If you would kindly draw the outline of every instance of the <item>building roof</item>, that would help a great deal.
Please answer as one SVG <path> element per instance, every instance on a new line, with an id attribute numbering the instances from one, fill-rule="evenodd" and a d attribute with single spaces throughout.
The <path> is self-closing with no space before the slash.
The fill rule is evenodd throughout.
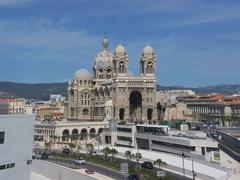
<path id="1" fill-rule="evenodd" d="M 74 78 L 77 79 L 91 79 L 92 77 L 91 73 L 85 69 L 83 68 L 80 69 L 75 72 Z"/>
<path id="2" fill-rule="evenodd" d="M 150 45 L 146 45 L 144 48 L 143 53 L 146 54 L 152 54 L 153 53 L 153 49 Z"/>
<path id="3" fill-rule="evenodd" d="M 94 67 L 95 69 L 102 68 L 113 67 L 113 56 L 111 52 L 110 52 L 108 48 L 109 44 L 108 39 L 105 37 L 103 40 L 102 46 L 103 45 L 101 52 L 97 54 L 96 58 L 95 59 Z"/>

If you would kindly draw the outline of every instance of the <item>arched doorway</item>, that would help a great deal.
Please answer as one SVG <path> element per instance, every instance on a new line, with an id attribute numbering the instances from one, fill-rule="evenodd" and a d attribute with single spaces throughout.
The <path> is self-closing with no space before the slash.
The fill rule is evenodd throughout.
<path id="1" fill-rule="evenodd" d="M 152 117 L 153 109 L 149 108 L 147 110 L 147 116 L 148 120 L 152 120 Z"/>
<path id="2" fill-rule="evenodd" d="M 86 130 L 85 128 L 81 130 L 81 134 L 82 138 L 86 138 L 87 136 L 87 128 Z"/>
<path id="3" fill-rule="evenodd" d="M 72 140 L 77 140 L 78 136 L 78 130 L 77 129 L 73 129 L 72 132 Z"/>
<path id="4" fill-rule="evenodd" d="M 98 130 L 98 134 L 101 134 L 103 130 L 104 129 L 100 128 Z"/>
<path id="5" fill-rule="evenodd" d="M 119 118 L 120 120 L 124 120 L 125 111 L 124 108 L 121 108 L 119 111 Z"/>
<path id="6" fill-rule="evenodd" d="M 90 137 L 94 137 L 96 132 L 95 128 L 91 128 L 90 131 Z"/>
<path id="7" fill-rule="evenodd" d="M 69 131 L 70 130 L 66 129 L 64 131 L 63 129 L 62 137 L 62 141 L 68 141 L 69 135 L 70 137 Z"/>
<path id="8" fill-rule="evenodd" d="M 142 96 L 140 92 L 138 91 L 133 91 L 132 93 L 131 91 L 130 98 L 130 117 L 131 121 L 136 121 L 140 120 L 141 122 L 142 118 Z"/>

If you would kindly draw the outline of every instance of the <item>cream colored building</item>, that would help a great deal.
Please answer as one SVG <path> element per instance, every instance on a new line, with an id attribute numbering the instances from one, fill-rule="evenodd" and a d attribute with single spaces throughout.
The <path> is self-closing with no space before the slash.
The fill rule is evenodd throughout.
<path id="1" fill-rule="evenodd" d="M 128 71 L 128 57 L 126 49 L 121 45 L 117 46 L 114 53 L 110 53 L 108 39 L 104 38 L 101 52 L 96 56 L 93 68 L 93 74 L 84 69 L 78 70 L 75 74 L 73 80 L 69 81 L 68 90 L 68 120 L 73 121 L 102 121 L 105 119 L 113 119 L 117 121 L 126 121 L 130 122 L 141 121 L 148 121 L 157 120 L 156 93 L 156 78 L 155 74 L 156 70 L 156 57 L 152 48 L 148 45 L 144 48 L 139 62 L 140 64 L 140 76 L 135 76 Z"/>
<path id="2" fill-rule="evenodd" d="M 194 113 L 191 109 L 187 108 L 187 104 L 183 103 L 175 103 L 177 104 L 167 106 L 164 114 L 164 120 L 180 120 L 193 121 L 194 119 L 195 114 Z"/>
<path id="3" fill-rule="evenodd" d="M 70 142 L 70 137 L 75 135 L 77 138 L 77 135 L 81 134 L 81 135 L 85 134 L 87 135 L 92 134 L 94 135 L 99 134 L 104 130 L 102 129 L 108 127 L 108 122 L 70 122 L 66 121 L 56 122 L 50 123 L 35 122 L 35 126 L 34 133 L 35 137 L 41 137 L 43 142 L 44 141 L 66 142 L 66 143 Z M 52 138 L 56 137 L 55 138 L 55 139 Z"/>
<path id="4" fill-rule="evenodd" d="M 25 100 L 27 99 L 21 98 L 1 98 L 0 101 L 0 114 L 32 114 L 32 106 Z"/>

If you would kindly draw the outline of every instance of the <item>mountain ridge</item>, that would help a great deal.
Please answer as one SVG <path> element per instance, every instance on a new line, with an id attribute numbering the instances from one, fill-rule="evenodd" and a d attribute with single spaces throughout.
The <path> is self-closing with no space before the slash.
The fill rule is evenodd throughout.
<path id="1" fill-rule="evenodd" d="M 21 97 L 31 99 L 48 100 L 51 93 L 52 94 L 60 94 L 64 96 L 67 96 L 67 89 L 68 83 L 66 82 L 41 83 L 21 83 L 4 81 L 0 81 L 0 92 L 3 92 L 15 95 L 17 97 Z M 187 87 L 175 85 L 176 86 L 169 86 L 157 85 L 157 90 L 167 90 L 186 89 L 190 89 L 196 92 L 197 93 L 216 93 L 231 94 L 235 94 L 240 92 L 240 84 L 222 84 L 220 85 L 216 85 L 197 87 Z"/>

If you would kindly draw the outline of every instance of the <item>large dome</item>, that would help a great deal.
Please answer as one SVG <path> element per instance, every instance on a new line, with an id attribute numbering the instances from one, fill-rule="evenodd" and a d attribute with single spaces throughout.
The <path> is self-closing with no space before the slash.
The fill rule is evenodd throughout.
<path id="1" fill-rule="evenodd" d="M 101 68 L 105 68 L 111 66 L 109 67 L 113 67 L 113 57 L 112 53 L 108 50 L 108 44 L 109 46 L 108 39 L 105 37 L 103 40 L 103 47 L 101 52 L 96 56 L 94 65 L 95 69 Z"/>
<path id="2" fill-rule="evenodd" d="M 91 79 L 92 77 L 90 72 L 83 68 L 80 69 L 75 72 L 74 78 L 77 79 L 75 78 L 82 79 Z"/>

